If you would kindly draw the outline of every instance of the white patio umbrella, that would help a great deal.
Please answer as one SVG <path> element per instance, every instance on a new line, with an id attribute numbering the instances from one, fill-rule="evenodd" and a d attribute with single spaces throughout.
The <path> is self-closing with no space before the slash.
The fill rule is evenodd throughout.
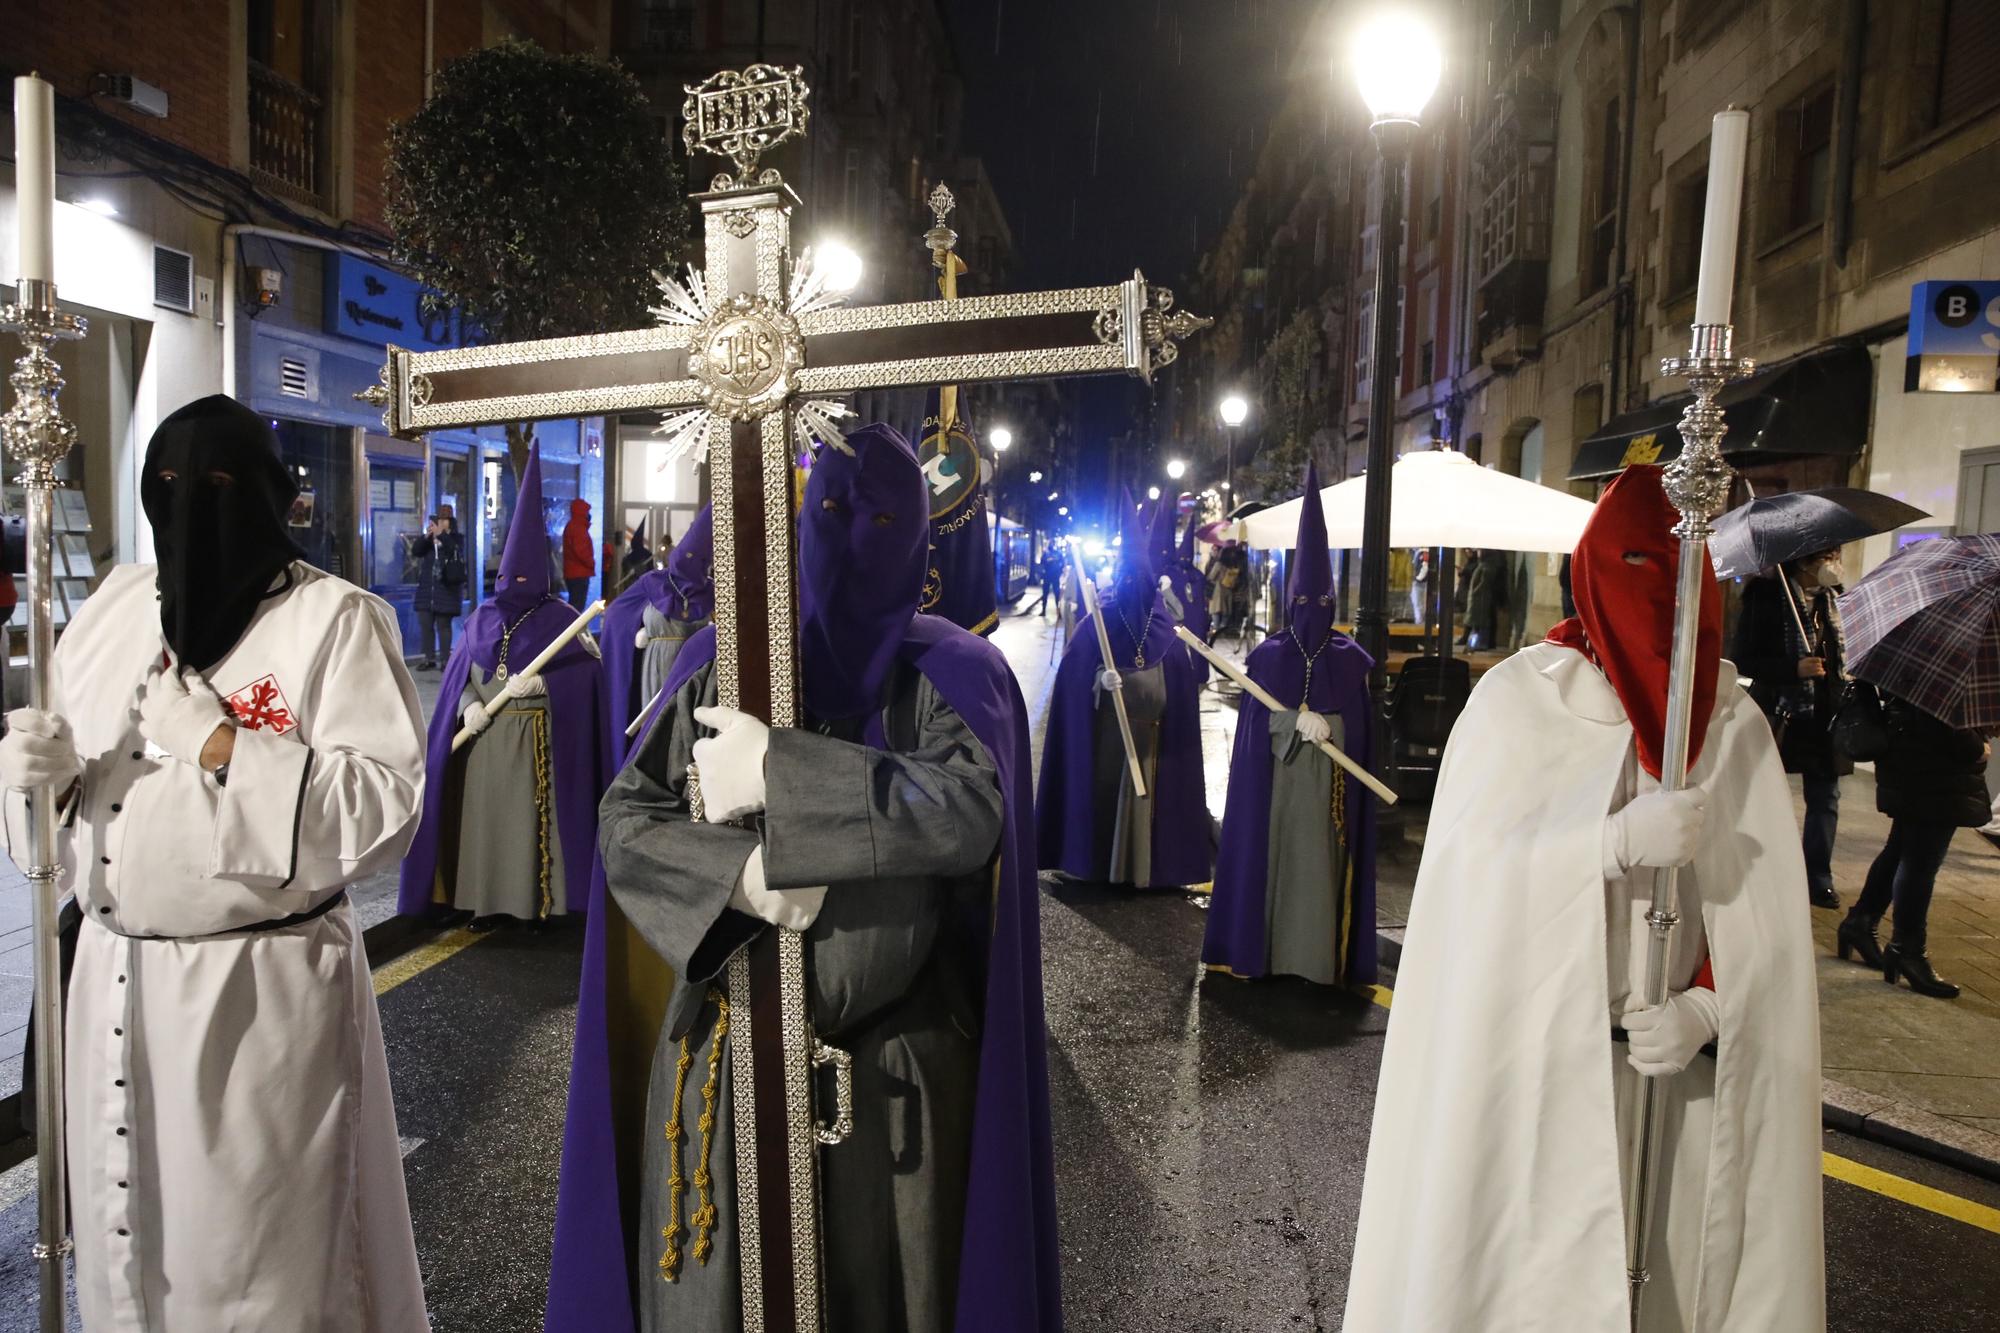
<path id="1" fill-rule="evenodd" d="M 1594 505 L 1562 491 L 1482 467 L 1457 451 L 1422 451 L 1403 456 L 1393 466 L 1389 545 L 1394 548 L 1441 547 L 1568 553 L 1574 550 Z M 1359 476 L 1320 491 L 1331 549 L 1359 549 L 1362 544 L 1365 478 Z M 1250 547 L 1287 549 L 1296 538 L 1302 497 L 1246 517 L 1239 525 Z"/>

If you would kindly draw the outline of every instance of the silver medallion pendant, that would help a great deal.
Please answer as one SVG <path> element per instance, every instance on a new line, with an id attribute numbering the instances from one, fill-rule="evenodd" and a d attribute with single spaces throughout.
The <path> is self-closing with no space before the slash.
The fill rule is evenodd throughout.
<path id="1" fill-rule="evenodd" d="M 496 666 L 493 677 L 494 680 L 504 682 L 508 677 L 508 669 L 505 663 L 501 662 Z"/>

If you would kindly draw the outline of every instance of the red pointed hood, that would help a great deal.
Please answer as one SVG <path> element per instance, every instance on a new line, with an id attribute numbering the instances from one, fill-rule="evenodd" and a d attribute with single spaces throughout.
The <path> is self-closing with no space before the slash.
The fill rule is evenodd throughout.
<path id="1" fill-rule="evenodd" d="M 1603 669 L 1633 726 L 1641 764 L 1656 779 L 1661 773 L 1680 543 L 1671 530 L 1680 517 L 1664 492 L 1660 467 L 1635 464 L 1618 477 L 1601 497 L 1572 557 L 1571 578 L 1577 616 L 1554 627 L 1549 640 L 1582 651 Z M 1718 686 L 1721 632 L 1721 593 L 1713 578 L 1704 578 L 1688 763 L 1691 769 L 1700 755 Z"/>

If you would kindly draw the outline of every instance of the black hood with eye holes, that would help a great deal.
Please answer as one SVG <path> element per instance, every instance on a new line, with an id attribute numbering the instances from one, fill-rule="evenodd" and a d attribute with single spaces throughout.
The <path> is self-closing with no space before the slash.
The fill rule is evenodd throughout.
<path id="1" fill-rule="evenodd" d="M 287 519 L 299 486 L 280 460 L 274 431 L 265 419 L 229 397 L 215 394 L 184 406 L 162 421 L 149 443 L 141 483 L 141 501 L 155 536 L 162 631 L 179 664 L 203 671 L 225 656 L 244 632 L 281 572 L 304 554 L 291 537 Z"/>

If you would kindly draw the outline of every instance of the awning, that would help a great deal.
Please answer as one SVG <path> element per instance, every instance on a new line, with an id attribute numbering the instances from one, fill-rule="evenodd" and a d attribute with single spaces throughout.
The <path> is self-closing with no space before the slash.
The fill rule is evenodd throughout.
<path id="1" fill-rule="evenodd" d="M 1853 456 L 1862 452 L 1868 432 L 1873 376 L 1872 360 L 1864 346 L 1842 345 L 1808 353 L 1728 386 L 1719 397 L 1728 429 L 1722 444 L 1723 456 L 1740 465 L 1810 455 Z M 1568 475 L 1571 481 L 1611 477 L 1633 463 L 1665 463 L 1677 456 L 1683 445 L 1676 426 L 1692 395 L 1682 394 L 1619 416 L 1580 444 Z"/>

